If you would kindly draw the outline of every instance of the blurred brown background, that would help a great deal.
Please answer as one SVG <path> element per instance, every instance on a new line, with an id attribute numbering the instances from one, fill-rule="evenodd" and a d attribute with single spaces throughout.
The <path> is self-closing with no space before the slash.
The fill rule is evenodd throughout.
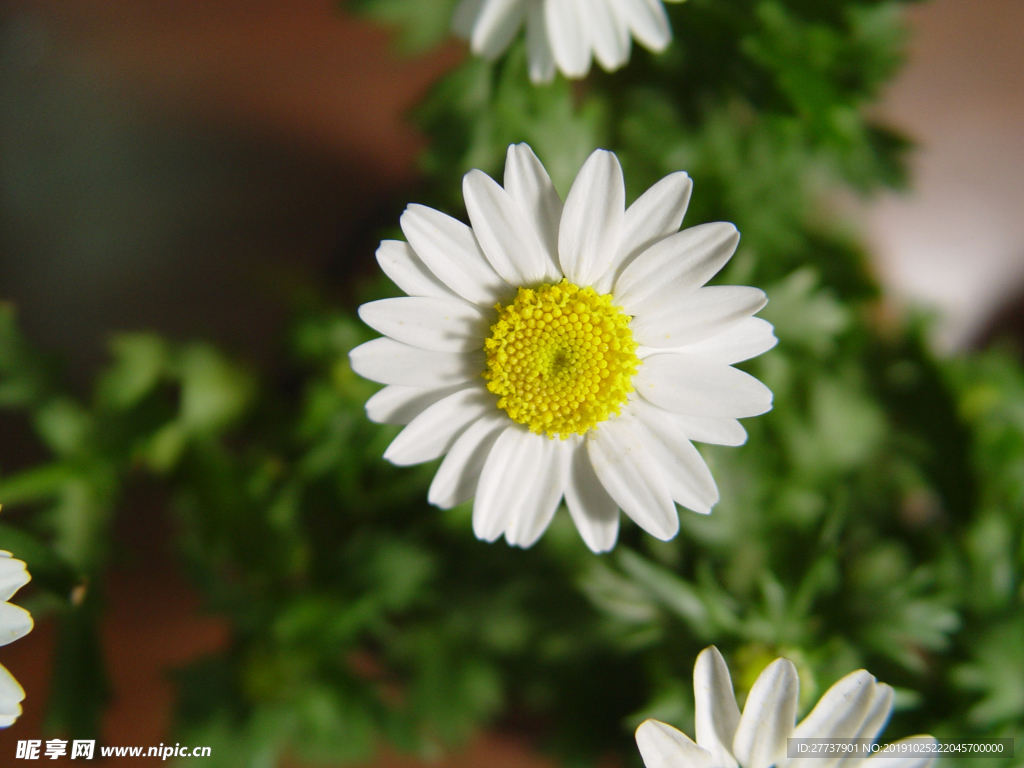
<path id="1" fill-rule="evenodd" d="M 24 0 L 0 5 L 0 297 L 18 304 L 23 324 L 33 339 L 69 359 L 73 375 L 85 382 L 111 331 L 153 328 L 180 338 L 210 338 L 260 363 L 274 356 L 273 339 L 285 312 L 289 276 L 346 275 L 352 262 L 367 263 L 380 227 L 395 224 L 396 202 L 414 196 L 417 152 L 423 141 L 403 118 L 436 78 L 465 54 L 457 42 L 421 59 L 395 57 L 386 32 L 345 15 L 330 0 L 78 0 Z M 955 349 L 980 335 L 999 306 L 1009 306 L 1024 284 L 1024 4 L 1018 0 L 938 0 L 910 9 L 914 36 L 909 65 L 885 97 L 879 112 L 918 140 L 914 192 L 878 200 L 862 213 L 880 274 L 898 304 L 924 303 L 941 311 L 937 344 Z M 115 693 L 101 744 L 154 745 L 167 739 L 173 695 L 167 671 L 226 642 L 226 628 L 202 610 L 174 563 L 169 525 L 155 503 L 118 520 L 119 535 L 135 554 L 118 562 L 111 577 L 104 640 Z M 6 764 L 18 739 L 41 738 L 53 629 L 44 621 L 27 638 L 0 650 L 0 659 L 28 690 L 25 716 L 0 736 L 0 762 Z M 492 734 L 442 766 L 547 766 L 516 741 Z M 397 756 L 388 765 L 412 765 Z"/>

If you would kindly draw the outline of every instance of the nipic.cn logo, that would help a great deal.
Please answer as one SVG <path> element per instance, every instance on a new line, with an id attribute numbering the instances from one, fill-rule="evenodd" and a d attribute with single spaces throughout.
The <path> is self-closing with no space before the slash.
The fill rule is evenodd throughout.
<path id="1" fill-rule="evenodd" d="M 59 757 L 68 756 L 72 759 L 92 760 L 96 755 L 96 740 L 75 740 L 70 743 L 70 756 L 68 740 L 52 739 L 47 741 L 37 740 L 18 740 L 15 757 L 19 759 L 32 760 L 47 758 L 55 760 Z M 156 757 L 165 760 L 172 757 L 209 757 L 212 751 L 210 747 L 190 747 L 179 743 L 174 745 L 144 746 L 103 746 L 99 748 L 99 757 Z"/>

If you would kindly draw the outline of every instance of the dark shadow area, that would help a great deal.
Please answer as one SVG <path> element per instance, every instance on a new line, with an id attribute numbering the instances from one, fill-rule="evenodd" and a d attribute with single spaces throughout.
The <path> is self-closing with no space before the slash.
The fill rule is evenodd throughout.
<path id="1" fill-rule="evenodd" d="M 264 365 L 271 362 L 291 290 L 301 284 L 345 283 L 355 246 L 371 258 L 377 222 L 394 191 L 386 178 L 356 157 L 324 159 L 262 133 L 234 131 L 168 107 L 142 106 L 78 66 L 74 59 L 39 54 L 37 32 L 21 17 L 0 30 L 0 224 L 0 298 L 17 304 L 23 326 L 30 339 L 68 360 L 74 381 L 89 381 L 111 333 L 152 329 L 175 339 L 209 339 Z"/>
<path id="2" fill-rule="evenodd" d="M 974 340 L 971 346 L 976 349 L 984 349 L 996 345 L 1000 345 L 1012 348 L 1019 359 L 1024 363 L 1024 286 L 1012 298 L 1002 303 L 992 314 L 988 321 Z"/>

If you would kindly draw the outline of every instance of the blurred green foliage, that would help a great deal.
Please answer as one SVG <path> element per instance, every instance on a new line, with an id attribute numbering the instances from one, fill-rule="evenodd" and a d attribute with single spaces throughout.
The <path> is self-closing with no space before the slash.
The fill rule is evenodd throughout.
<path id="1" fill-rule="evenodd" d="M 366 760 L 382 741 L 429 758 L 493 724 L 522 731 L 569 766 L 587 765 L 612 752 L 626 765 L 639 765 L 630 731 L 646 715 L 692 730 L 692 664 L 700 648 L 715 642 L 729 658 L 741 698 L 767 661 L 784 654 L 799 667 L 804 710 L 837 678 L 862 665 L 897 688 L 897 712 L 886 739 L 927 731 L 948 737 L 1024 735 L 1024 371 L 999 351 L 938 361 L 926 349 L 922 324 L 885 322 L 863 252 L 833 208 L 836 191 L 866 192 L 903 183 L 905 139 L 868 119 L 863 110 L 898 66 L 905 36 L 900 3 L 865 0 L 693 0 L 669 8 L 676 39 L 662 56 L 636 49 L 627 69 L 537 88 L 529 84 L 521 42 L 494 65 L 470 58 L 444 78 L 417 112 L 431 142 L 423 156 L 427 202 L 461 215 L 460 175 L 476 166 L 499 178 L 507 143 L 527 140 L 543 159 L 563 194 L 589 151 L 600 145 L 620 154 L 631 198 L 668 172 L 685 168 L 696 182 L 687 225 L 719 219 L 736 222 L 744 238 L 722 281 L 764 286 L 780 345 L 746 367 L 775 391 L 774 411 L 747 423 L 750 439 L 741 449 L 702 447 L 723 495 L 710 517 L 681 511 L 682 531 L 673 542 L 658 542 L 627 523 L 614 554 L 595 557 L 582 545 L 564 511 L 535 549 L 523 551 L 473 540 L 466 506 L 442 513 L 424 501 L 434 465 L 398 470 L 379 458 L 398 429 L 367 422 L 362 405 L 376 387 L 353 374 L 346 353 L 371 335 L 348 310 L 307 301 L 297 311 L 286 369 L 262 378 L 208 345 L 170 343 L 148 333 L 118 336 L 90 401 L 73 398 L 19 333 L 12 307 L 0 307 L 0 406 L 26 414 L 52 458 L 0 480 L 0 502 L 30 509 L 18 526 L 0 525 L 0 544 L 26 560 L 62 627 L 49 717 L 54 730 L 94 736 L 106 699 L 96 630 L 114 513 L 133 477 L 156 477 L 169 491 L 178 517 L 181 553 L 208 606 L 231 622 L 229 648 L 178 673 L 180 740 L 213 746 L 205 768 L 275 766 L 288 756 L 314 764 Z M 453 0 L 358 0 L 355 8 L 398 27 L 404 48 L 419 51 L 446 38 Z M 395 289 L 380 281 L 363 298 L 387 296 Z"/>

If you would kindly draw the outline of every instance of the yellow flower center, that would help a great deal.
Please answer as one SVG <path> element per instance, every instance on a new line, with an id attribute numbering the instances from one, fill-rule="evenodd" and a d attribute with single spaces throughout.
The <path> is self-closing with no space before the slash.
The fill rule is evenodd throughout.
<path id="1" fill-rule="evenodd" d="M 532 432 L 565 438 L 574 433 L 582 434 L 619 411 L 633 387 L 631 382 L 639 363 L 629 323 L 631 318 L 613 304 L 611 295 L 598 295 L 591 287 L 581 288 L 564 279 L 556 285 L 544 284 L 537 289 L 520 288 L 514 302 L 504 307 L 496 305 L 499 315 L 485 344 L 488 368 L 483 374 L 489 390 L 499 396 L 498 405 L 515 421 L 528 426 Z"/>

